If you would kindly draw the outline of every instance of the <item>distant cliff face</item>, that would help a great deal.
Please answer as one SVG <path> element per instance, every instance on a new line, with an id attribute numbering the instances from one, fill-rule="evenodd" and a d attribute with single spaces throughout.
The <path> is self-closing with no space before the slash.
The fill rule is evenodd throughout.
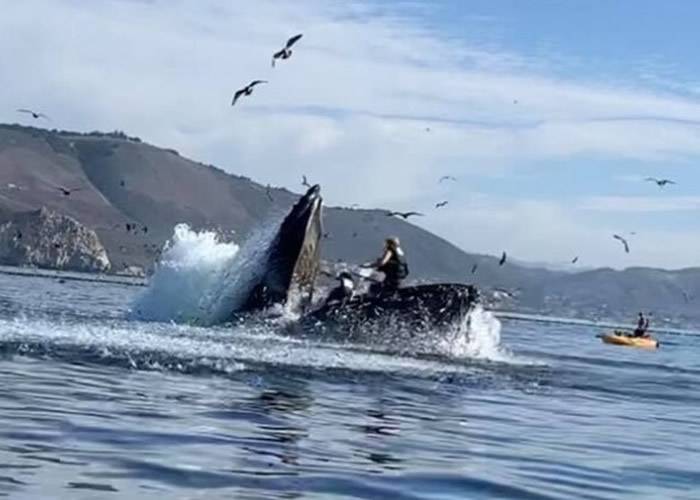
<path id="1" fill-rule="evenodd" d="M 95 232 L 87 228 L 71 217 L 59 214 L 43 207 L 38 210 L 16 215 L 0 225 L 0 263 L 5 265 L 28 266 L 86 272 L 107 272 L 111 266 L 106 251 Z"/>

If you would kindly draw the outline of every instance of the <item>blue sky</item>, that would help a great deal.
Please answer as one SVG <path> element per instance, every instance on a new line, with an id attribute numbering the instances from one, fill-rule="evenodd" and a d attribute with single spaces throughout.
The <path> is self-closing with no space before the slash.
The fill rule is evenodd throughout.
<path id="1" fill-rule="evenodd" d="M 322 184 L 328 204 L 423 210 L 427 216 L 415 222 L 469 251 L 498 254 L 504 249 L 521 260 L 562 263 L 579 254 L 579 265 L 623 267 L 641 265 L 675 268 L 698 265 L 700 244 L 700 62 L 695 55 L 700 39 L 694 20 L 700 19 L 700 4 L 692 1 L 514 0 L 427 1 L 359 0 L 351 3 L 322 0 L 263 0 L 245 3 L 222 0 L 133 1 L 30 0 L 7 5 L 0 20 L 0 36 L 11 71 L 0 72 L 0 122 L 21 121 L 14 109 L 32 104 L 55 118 L 54 126 L 75 129 L 122 129 L 163 147 L 175 147 L 185 155 L 258 180 L 298 190 L 302 173 Z M 292 58 L 271 69 L 269 55 L 295 32 L 305 33 Z M 233 110 L 228 105 L 232 91 L 256 77 L 271 80 Z M 647 176 L 670 177 L 679 183 L 662 189 L 643 180 Z M 612 233 L 630 234 L 631 254 L 624 254 Z M 437 184 L 438 176 L 454 174 L 459 182 Z M 431 208 L 443 198 L 451 202 L 442 210 Z"/>

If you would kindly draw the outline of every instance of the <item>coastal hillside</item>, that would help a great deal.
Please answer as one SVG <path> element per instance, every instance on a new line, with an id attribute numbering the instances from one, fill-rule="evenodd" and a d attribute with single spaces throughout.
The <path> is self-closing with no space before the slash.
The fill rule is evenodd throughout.
<path id="1" fill-rule="evenodd" d="M 280 217 L 298 197 L 298 193 L 275 187 L 268 189 L 248 178 L 229 174 L 218 168 L 182 157 L 177 151 L 154 146 L 120 132 L 113 133 L 52 131 L 16 125 L 0 125 L 0 221 L 42 209 L 69 217 L 95 233 L 106 252 L 112 273 L 131 272 L 137 268 L 150 270 L 177 223 L 185 222 L 195 229 L 215 229 L 240 243 L 253 228 Z M 385 235 L 399 235 L 409 256 L 412 279 L 475 282 L 486 289 L 500 288 L 510 293 L 497 301 L 501 308 L 593 317 L 624 318 L 639 309 L 658 311 L 688 321 L 700 317 L 700 269 L 673 271 L 637 268 L 620 271 L 603 269 L 572 273 L 529 267 L 508 263 L 500 267 L 496 257 L 467 253 L 445 240 L 402 220 L 386 216 L 384 210 L 326 207 L 324 223 L 327 236 L 323 241 L 323 258 L 329 261 L 363 262 L 378 256 Z"/>

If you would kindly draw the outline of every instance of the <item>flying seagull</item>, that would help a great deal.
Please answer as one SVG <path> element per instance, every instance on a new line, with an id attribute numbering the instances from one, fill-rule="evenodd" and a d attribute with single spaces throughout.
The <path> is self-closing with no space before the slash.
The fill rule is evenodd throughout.
<path id="1" fill-rule="evenodd" d="M 272 67 L 275 67 L 276 60 L 279 59 L 285 60 L 291 57 L 292 53 L 291 47 L 299 40 L 302 38 L 303 34 L 298 34 L 288 39 L 284 48 L 274 54 L 272 60 Z"/>
<path id="2" fill-rule="evenodd" d="M 499 266 L 500 266 L 504 265 L 507 259 L 507 255 L 505 251 L 503 251 L 502 255 L 499 261 Z"/>
<path id="3" fill-rule="evenodd" d="M 441 177 L 440 176 L 439 183 L 441 183 L 446 180 L 457 181 L 456 177 L 449 175 L 445 175 Z"/>
<path id="4" fill-rule="evenodd" d="M 625 252 L 628 253 L 630 252 L 629 246 L 627 240 L 621 236 L 614 233 L 613 238 L 619 240 L 624 246 Z"/>
<path id="5" fill-rule="evenodd" d="M 255 86 L 264 83 L 269 83 L 264 80 L 255 80 L 246 86 L 236 91 L 231 102 L 231 106 L 234 106 L 239 98 L 242 96 L 250 96 L 252 93 Z"/>
<path id="6" fill-rule="evenodd" d="M 82 190 L 82 188 L 66 188 L 62 186 L 55 186 L 56 188 L 57 189 L 61 191 L 64 196 L 69 196 L 74 192 Z"/>
<path id="7" fill-rule="evenodd" d="M 575 256 L 573 260 L 572 258 L 571 264 L 574 264 L 578 262 L 579 258 L 577 255 L 576 258 Z"/>
<path id="8" fill-rule="evenodd" d="M 49 118 L 48 116 L 42 113 L 33 111 L 33 110 L 22 108 L 23 109 L 18 109 L 17 112 L 29 114 L 35 119 L 43 118 L 48 120 Z"/>
<path id="9" fill-rule="evenodd" d="M 440 208 L 446 206 L 448 203 L 448 201 L 442 201 L 435 204 L 435 208 Z"/>
<path id="10" fill-rule="evenodd" d="M 309 188 L 311 187 L 311 186 L 308 181 L 306 175 L 302 175 L 302 186 Z"/>
<path id="11" fill-rule="evenodd" d="M 474 274 L 478 268 L 478 263 L 474 263 L 471 269 L 471 274 Z"/>
<path id="12" fill-rule="evenodd" d="M 405 220 L 412 216 L 423 216 L 424 214 L 417 212 L 414 211 L 404 212 L 391 211 L 386 213 L 387 216 L 397 216 L 402 218 Z"/>
<path id="13" fill-rule="evenodd" d="M 651 177 L 649 177 L 644 180 L 650 182 L 655 182 L 659 187 L 663 187 L 668 184 L 676 184 L 675 182 L 669 179 L 659 179 Z"/>

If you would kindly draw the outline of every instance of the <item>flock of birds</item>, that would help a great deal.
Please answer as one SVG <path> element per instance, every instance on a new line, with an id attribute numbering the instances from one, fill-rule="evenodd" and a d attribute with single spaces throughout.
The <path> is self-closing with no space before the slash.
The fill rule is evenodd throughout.
<path id="1" fill-rule="evenodd" d="M 288 39 L 284 47 L 272 55 L 272 67 L 274 68 L 278 60 L 285 60 L 290 58 L 293 52 L 292 48 L 303 36 L 303 34 L 297 34 Z M 252 95 L 255 87 L 259 85 L 268 83 L 268 80 L 256 79 L 245 86 L 235 91 L 230 105 L 234 107 L 240 98 Z M 424 213 L 412 210 L 410 211 L 387 211 L 386 215 L 390 217 L 399 217 L 406 220 L 412 217 L 421 217 L 425 215 Z M 665 178 L 647 177 L 645 182 L 653 182 L 662 188 L 670 184 L 676 184 L 673 180 Z M 630 253 L 630 245 L 626 238 L 618 234 L 613 234 L 613 238 L 621 243 L 626 253 Z M 438 184 L 447 181 L 457 182 L 457 177 L 450 175 L 443 175 L 438 180 Z M 435 209 L 445 208 L 449 203 L 449 200 L 441 200 L 434 204 Z M 274 201 L 269 183 L 266 187 L 266 196 L 271 202 Z M 498 262 L 500 266 L 504 265 L 507 259 L 507 255 L 505 250 Z M 306 175 L 303 175 L 301 185 L 305 187 L 311 187 Z M 579 256 L 575 256 L 570 262 L 575 265 L 579 260 Z M 471 271 L 472 274 L 476 272 L 478 265 L 474 264 Z M 425 132 L 431 132 L 430 127 L 426 127 Z M 330 234 L 324 233 L 323 237 L 328 238 Z M 512 104 L 517 104 L 518 100 L 514 100 Z M 38 117 L 39 115 L 33 113 L 33 116 Z M 357 234 L 353 232 L 353 237 Z M 24 111 L 31 112 L 29 109 Z"/>
<path id="2" fill-rule="evenodd" d="M 289 59 L 293 55 L 292 47 L 302 39 L 303 34 L 297 34 L 288 39 L 281 49 L 273 54 L 271 64 L 274 69 L 276 62 Z M 231 106 L 235 106 L 241 97 L 250 97 L 258 85 L 270 83 L 266 80 L 256 79 L 234 92 L 231 102 Z M 385 216 L 398 217 L 407 220 L 411 217 L 421 217 L 426 214 L 416 211 L 387 211 Z M 673 180 L 665 178 L 647 177 L 644 182 L 652 182 L 662 189 L 668 185 L 676 184 Z M 19 108 L 17 112 L 30 115 L 35 120 L 42 119 L 51 120 L 46 114 L 27 108 Z M 630 244 L 626 238 L 618 234 L 612 234 L 613 238 L 621 243 L 626 253 L 630 253 Z M 66 197 L 75 192 L 82 190 L 82 188 L 69 188 L 62 186 L 54 186 Z M 438 180 L 438 184 L 447 181 L 457 182 L 457 177 L 450 175 L 443 175 Z M 268 183 L 265 193 L 269 201 L 273 203 L 272 188 Z M 434 204 L 435 209 L 443 208 L 449 204 L 449 200 L 442 200 Z M 507 254 L 504 250 L 498 262 L 499 266 L 503 266 L 507 259 Z M 136 225 L 132 223 L 126 223 L 126 232 L 136 231 Z M 306 187 L 311 187 L 306 175 L 302 175 L 302 185 Z M 473 275 L 479 266 L 475 263 L 470 270 Z M 571 260 L 571 264 L 575 264 L 580 260 L 578 255 Z M 149 229 L 144 226 L 142 230 L 145 234 Z M 324 233 L 323 237 L 328 238 L 330 233 Z M 425 132 L 431 132 L 430 127 L 426 127 Z M 120 185 L 124 188 L 125 182 L 121 181 Z M 518 100 L 514 100 L 512 104 L 517 104 Z M 358 205 L 354 204 L 352 208 Z M 357 235 L 356 231 L 353 236 Z"/>
<path id="3" fill-rule="evenodd" d="M 303 34 L 298 34 L 288 39 L 284 47 L 272 55 L 272 67 L 274 68 L 278 59 L 285 60 L 290 58 L 293 52 L 291 49 L 303 36 Z M 257 79 L 252 81 L 247 85 L 235 91 L 231 102 L 231 106 L 234 106 L 241 97 L 252 95 L 254 89 L 257 85 L 270 83 L 266 80 Z"/>
<path id="4" fill-rule="evenodd" d="M 663 178 L 648 177 L 643 180 L 646 182 L 653 182 L 662 189 L 667 185 L 672 185 L 677 183 L 671 179 Z M 409 217 L 416 216 L 424 216 L 422 212 L 412 211 L 403 212 L 399 211 L 389 211 L 385 215 L 401 217 L 406 221 Z M 630 244 L 626 238 L 618 234 L 613 234 L 612 237 L 621 243 L 625 253 L 630 253 Z M 449 175 L 444 175 L 438 179 L 439 184 L 446 180 L 457 181 L 456 177 Z M 435 208 L 441 208 L 447 205 L 450 201 L 444 200 L 435 204 Z M 507 257 L 505 250 L 499 262 L 499 267 L 506 263 Z M 569 263 L 576 264 L 579 260 L 579 256 L 575 256 Z M 471 274 L 475 273 L 478 266 L 476 264 L 472 267 Z M 635 235 L 635 232 L 630 232 L 629 235 Z M 303 180 L 306 181 L 305 175 Z"/>

